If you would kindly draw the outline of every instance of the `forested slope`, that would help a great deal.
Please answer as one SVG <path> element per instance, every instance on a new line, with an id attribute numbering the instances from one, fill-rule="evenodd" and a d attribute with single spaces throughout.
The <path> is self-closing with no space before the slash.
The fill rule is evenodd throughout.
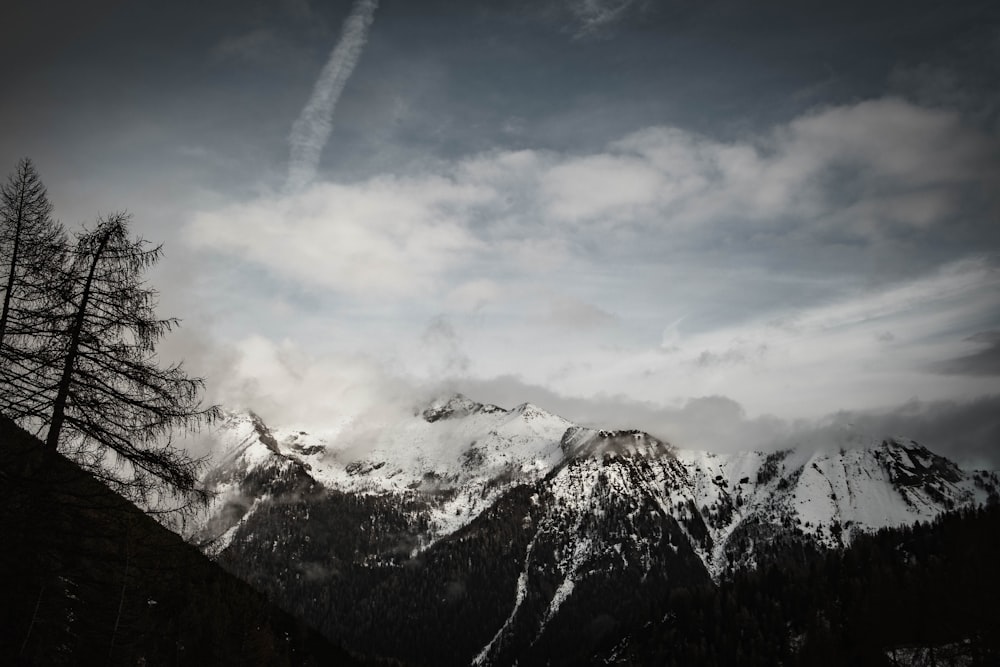
<path id="1" fill-rule="evenodd" d="M 859 535 L 847 549 L 817 552 L 809 549 L 787 549 L 756 570 L 740 570 L 719 584 L 676 588 L 663 601 L 656 618 L 607 649 L 593 662 L 600 664 L 715 665 L 786 665 L 983 666 L 1000 664 L 1000 505 L 994 505 L 944 514 L 933 522 L 879 531 L 873 535 Z"/>

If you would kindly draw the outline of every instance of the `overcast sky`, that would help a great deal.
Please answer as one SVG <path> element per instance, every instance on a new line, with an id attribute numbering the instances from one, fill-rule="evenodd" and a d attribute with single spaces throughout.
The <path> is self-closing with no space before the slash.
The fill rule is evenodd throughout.
<path id="1" fill-rule="evenodd" d="M 211 399 L 256 409 L 275 420 L 320 425 L 337 417 L 450 389 L 507 405 L 531 399 L 581 422 L 648 428 L 682 446 L 729 449 L 866 424 L 860 437 L 882 438 L 890 427 L 977 466 L 1000 461 L 1000 228 L 1000 6 L 995 2 L 875 2 L 582 0 L 283 2 L 56 2 L 41 0 L 7 7 L 0 37 L 0 156 L 10 172 L 21 155 L 34 159 L 62 221 L 71 227 L 123 208 L 133 213 L 135 232 L 164 245 L 165 258 L 150 277 L 161 291 L 162 313 L 185 321 L 163 349 L 209 379 Z"/>

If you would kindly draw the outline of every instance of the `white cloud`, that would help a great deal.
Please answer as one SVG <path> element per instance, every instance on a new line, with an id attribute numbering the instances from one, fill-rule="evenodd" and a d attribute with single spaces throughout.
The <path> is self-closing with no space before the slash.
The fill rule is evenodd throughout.
<path id="1" fill-rule="evenodd" d="M 472 234 L 465 221 L 466 212 L 491 196 L 491 192 L 439 178 L 426 178 L 419 181 L 382 177 L 357 186 L 319 184 L 290 196 L 277 195 L 197 215 L 187 229 L 187 239 L 196 246 L 227 252 L 234 252 L 283 276 L 308 285 L 362 295 L 414 295 L 434 289 L 441 275 L 463 264 L 483 248 L 483 242 Z"/>
<path id="2" fill-rule="evenodd" d="M 548 319 L 551 324 L 557 327 L 574 330 L 585 330 L 604 327 L 614 324 L 617 320 L 615 316 L 598 307 L 578 299 L 566 297 L 554 297 L 549 300 L 549 312 Z"/>
<path id="3" fill-rule="evenodd" d="M 522 374 L 526 381 L 549 386 L 567 395 L 621 394 L 663 402 L 681 400 L 689 396 L 724 395 L 734 398 L 754 414 L 779 414 L 786 417 L 817 417 L 832 408 L 860 409 L 897 404 L 913 398 L 939 400 L 960 395 L 970 396 L 991 392 L 992 378 L 940 377 L 930 367 L 930 361 L 949 359 L 964 350 L 964 335 L 956 335 L 979 317 L 1000 314 L 1000 273 L 986 261 L 952 263 L 933 275 L 877 289 L 870 289 L 827 303 L 775 313 L 688 335 L 672 330 L 668 347 L 616 350 L 589 349 L 585 355 L 594 366 L 552 378 L 562 366 L 537 359 L 530 372 Z"/>
<path id="4" fill-rule="evenodd" d="M 456 310 L 463 311 L 478 310 L 502 297 L 503 289 L 497 282 L 487 279 L 477 279 L 459 285 L 449 293 L 447 300 L 450 306 Z"/>
<path id="5" fill-rule="evenodd" d="M 210 398 L 232 409 L 251 409 L 260 414 L 270 425 L 288 425 L 321 431 L 333 429 L 350 419 L 367 420 L 374 425 L 394 421 L 409 413 L 426 398 L 421 389 L 388 369 L 380 362 L 370 357 L 355 355 L 314 355 L 291 340 L 273 341 L 255 334 L 228 344 L 216 343 L 211 349 L 211 354 L 224 356 L 229 362 L 226 366 L 213 368 L 207 378 L 210 389 Z"/>
<path id="6" fill-rule="evenodd" d="M 542 176 L 540 196 L 545 210 L 551 219 L 571 222 L 605 220 L 610 217 L 634 219 L 646 211 L 641 210 L 656 201 L 659 192 L 664 188 L 663 175 L 647 162 L 631 157 L 598 155 L 564 161 L 547 170 Z"/>
<path id="7" fill-rule="evenodd" d="M 437 287 L 445 277 L 465 272 L 459 282 L 493 279 L 504 272 L 518 274 L 530 267 L 547 269 L 575 258 L 605 255 L 614 250 L 632 259 L 686 245 L 712 243 L 731 235 L 792 234 L 803 240 L 838 231 L 871 243 L 893 235 L 898 227 L 926 231 L 949 221 L 965 200 L 963 187 L 984 187 L 994 175 L 987 159 L 998 142 L 961 126 L 956 116 L 889 98 L 815 112 L 742 143 L 724 143 L 672 128 L 646 128 L 611 144 L 604 153 L 578 156 L 532 151 L 496 151 L 427 167 L 421 174 L 382 176 L 350 184 L 327 183 L 199 214 L 188 228 L 188 238 L 197 246 L 237 254 L 294 280 L 354 295 L 415 295 Z"/>
<path id="8" fill-rule="evenodd" d="M 974 176 L 985 165 L 991 150 L 988 139 L 962 127 L 960 116 L 953 112 L 923 108 L 897 98 L 882 98 L 853 105 L 832 108 L 797 119 L 780 135 L 787 154 L 799 156 L 814 163 L 806 170 L 814 172 L 826 167 L 846 163 L 862 169 L 870 169 L 872 176 L 898 180 L 910 187 L 958 181 Z"/>

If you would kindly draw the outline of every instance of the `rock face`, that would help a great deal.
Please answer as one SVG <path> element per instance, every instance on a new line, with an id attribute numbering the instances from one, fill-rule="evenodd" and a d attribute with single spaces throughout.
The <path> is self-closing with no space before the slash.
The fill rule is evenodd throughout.
<path id="1" fill-rule="evenodd" d="M 678 450 L 640 431 L 602 431 L 580 427 L 528 403 L 507 411 L 456 395 L 369 435 L 360 448 L 342 434 L 312 435 L 297 430 L 271 429 L 253 414 L 232 414 L 216 430 L 223 455 L 204 481 L 217 497 L 190 537 L 227 568 L 258 586 L 350 648 L 416 664 L 532 664 L 553 659 L 567 665 L 591 655 L 603 643 L 649 618 L 650 608 L 674 586 L 716 581 L 730 570 L 756 566 L 781 549 L 820 549 L 844 546 L 857 533 L 929 519 L 946 510 L 986 502 L 999 488 L 994 473 L 968 473 L 914 442 L 891 438 L 875 446 L 819 452 L 791 451 L 721 455 Z"/>

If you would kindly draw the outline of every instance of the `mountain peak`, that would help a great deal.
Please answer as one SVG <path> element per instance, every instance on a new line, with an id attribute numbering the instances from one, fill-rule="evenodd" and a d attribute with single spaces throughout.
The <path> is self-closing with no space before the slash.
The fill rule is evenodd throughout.
<path id="1" fill-rule="evenodd" d="M 445 399 L 438 399 L 431 402 L 430 406 L 421 413 L 425 420 L 432 423 L 438 420 L 463 417 L 482 412 L 491 413 L 504 411 L 495 405 L 483 404 L 472 400 L 460 393 L 456 393 Z"/>
<path id="2" fill-rule="evenodd" d="M 530 402 L 526 402 L 517 406 L 511 410 L 511 413 L 523 415 L 527 419 L 547 417 L 553 416 L 551 413 Z"/>
<path id="3" fill-rule="evenodd" d="M 958 466 L 948 459 L 934 453 L 913 440 L 896 437 L 883 441 L 875 453 L 889 473 L 893 482 L 906 486 L 927 485 L 936 480 L 954 483 L 961 479 L 962 474 Z"/>
<path id="4" fill-rule="evenodd" d="M 562 447 L 568 457 L 602 456 L 607 455 L 627 457 L 637 456 L 651 458 L 665 457 L 674 458 L 674 452 L 670 445 L 657 439 L 643 431 L 632 429 L 611 430 L 580 427 L 572 427 L 566 431 L 562 441 Z"/>

